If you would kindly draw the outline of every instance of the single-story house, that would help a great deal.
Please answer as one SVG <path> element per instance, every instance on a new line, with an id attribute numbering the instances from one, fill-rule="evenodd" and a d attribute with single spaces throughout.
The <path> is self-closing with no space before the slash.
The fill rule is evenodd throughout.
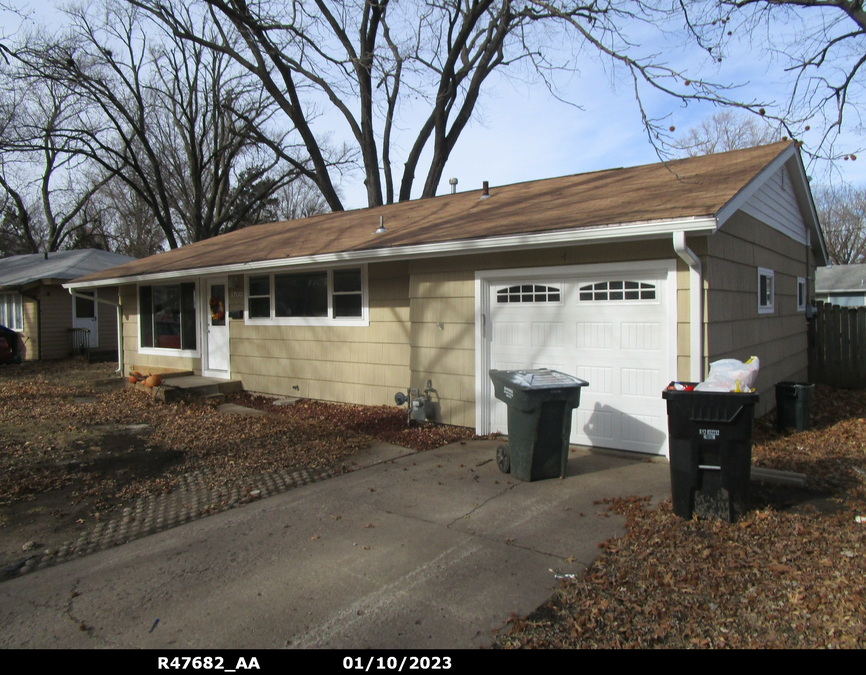
<path id="1" fill-rule="evenodd" d="M 19 333 L 18 355 L 24 360 L 54 359 L 67 357 L 77 350 L 84 350 L 117 353 L 118 335 L 116 312 L 100 310 L 101 301 L 117 302 L 118 290 L 116 285 L 102 285 L 98 288 L 80 291 L 82 295 L 92 295 L 92 300 L 85 297 L 74 298 L 61 284 L 82 276 L 99 272 L 136 260 L 132 257 L 94 249 L 85 249 L 47 253 L 18 255 L 0 259 L 0 324 Z"/>
<path id="2" fill-rule="evenodd" d="M 836 305 L 853 307 L 866 306 L 866 264 L 849 264 L 847 265 L 834 265 L 817 269 L 815 285 L 815 301 L 821 301 Z"/>
<path id="3" fill-rule="evenodd" d="M 574 417 L 572 442 L 656 454 L 667 450 L 666 408 L 661 393 L 671 380 L 695 381 L 704 378 L 710 362 L 724 357 L 761 359 L 759 415 L 774 406 L 773 383 L 782 380 L 803 380 L 807 371 L 807 305 L 812 295 L 816 265 L 827 264 L 823 238 L 796 143 L 783 143 L 655 164 L 540 180 L 247 228 L 78 279 L 66 286 L 81 290 L 120 285 L 125 363 L 194 370 L 208 376 L 239 379 L 249 391 L 362 404 L 392 404 L 396 391 L 433 386 L 439 422 L 472 427 L 482 434 L 505 429 L 506 407 L 494 398 L 488 369 L 554 368 L 589 381 Z"/>

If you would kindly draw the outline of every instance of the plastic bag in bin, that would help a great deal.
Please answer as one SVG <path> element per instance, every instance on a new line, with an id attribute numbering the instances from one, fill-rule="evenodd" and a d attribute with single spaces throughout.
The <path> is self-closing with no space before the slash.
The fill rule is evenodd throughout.
<path id="1" fill-rule="evenodd" d="M 734 359 L 723 359 L 710 364 L 710 372 L 706 380 L 700 383 L 695 387 L 695 391 L 726 392 L 740 393 L 753 391 L 759 370 L 759 358 L 753 355 L 745 363 Z"/>

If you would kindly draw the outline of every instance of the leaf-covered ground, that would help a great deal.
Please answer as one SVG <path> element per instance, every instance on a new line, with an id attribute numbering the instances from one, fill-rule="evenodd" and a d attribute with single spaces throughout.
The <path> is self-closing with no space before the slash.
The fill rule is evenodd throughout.
<path id="1" fill-rule="evenodd" d="M 496 639 L 503 648 L 661 648 L 866 647 L 866 393 L 816 387 L 813 409 L 814 430 L 777 435 L 771 415 L 755 422 L 753 460 L 756 465 L 806 474 L 808 492 L 751 484 L 759 503 L 735 524 L 712 520 L 683 520 L 672 514 L 669 500 L 654 508 L 641 496 L 611 501 L 607 508 L 626 516 L 626 536 L 606 542 L 584 576 L 563 585 L 548 603 L 528 617 L 514 617 Z M 435 425 L 407 429 L 405 408 L 337 405 L 311 401 L 276 407 L 273 399 L 242 394 L 234 402 L 271 411 L 270 417 L 242 417 L 218 413 L 213 405 L 194 401 L 162 404 L 137 391 L 94 392 L 93 378 L 111 375 L 112 367 L 87 365 L 75 360 L 52 364 L 30 364 L 0 368 L 0 554 L 18 518 L 26 529 L 47 522 L 46 536 L 73 523 L 83 527 L 136 496 L 173 490 L 183 472 L 205 469 L 214 484 L 242 481 L 264 471 L 307 468 L 332 470 L 351 463 L 352 455 L 374 438 L 421 450 L 472 437 L 472 430 Z M 146 434 L 121 434 L 116 429 L 145 424 Z M 815 495 L 814 505 L 802 500 Z"/>
<path id="2" fill-rule="evenodd" d="M 612 501 L 608 508 L 626 517 L 626 536 L 605 542 L 598 558 L 577 581 L 564 583 L 550 602 L 528 617 L 515 617 L 496 639 L 500 648 L 866 648 L 866 396 L 866 392 L 816 387 L 813 409 L 814 430 L 777 435 L 772 415 L 755 422 L 753 461 L 758 466 L 807 474 L 807 488 L 832 496 L 786 510 L 766 506 L 748 512 L 735 525 L 717 520 L 683 520 L 673 514 L 669 500 L 652 509 L 642 497 Z M 784 504 L 785 488 L 774 487 L 777 502 Z M 755 493 L 768 488 L 752 483 Z"/>
<path id="3" fill-rule="evenodd" d="M 84 482 L 78 496 L 94 496 L 98 506 L 147 494 L 171 491 L 185 472 L 206 470 L 214 484 L 234 483 L 271 470 L 338 470 L 349 457 L 376 439 L 421 451 L 474 436 L 470 429 L 441 425 L 407 425 L 405 408 L 394 406 L 363 407 L 302 400 L 287 406 L 275 406 L 275 398 L 237 394 L 230 401 L 270 412 L 268 418 L 218 413 L 216 403 L 194 400 L 160 403 L 140 390 L 124 389 L 95 393 L 93 383 L 98 377 L 111 377 L 113 366 L 89 365 L 79 360 L 6 367 L 0 371 L 0 504 L 61 487 L 76 480 Z M 175 458 L 161 475 L 141 475 L 137 480 L 118 480 L 118 476 L 98 470 L 112 449 L 106 441 L 106 429 L 146 424 L 150 457 L 142 457 L 152 463 L 157 455 Z"/>

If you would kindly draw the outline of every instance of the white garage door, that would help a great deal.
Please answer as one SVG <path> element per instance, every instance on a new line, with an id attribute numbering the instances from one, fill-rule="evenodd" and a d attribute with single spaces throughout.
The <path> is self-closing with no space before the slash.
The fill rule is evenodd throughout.
<path id="1" fill-rule="evenodd" d="M 503 370 L 538 368 L 556 369 L 583 379 L 591 383 L 582 390 L 579 408 L 574 412 L 571 443 L 657 454 L 667 453 L 667 416 L 662 390 L 675 376 L 675 301 L 673 264 L 657 263 L 655 269 L 643 264 L 557 268 L 557 274 L 539 273 L 487 279 L 490 330 L 487 334 L 490 367 Z M 507 432 L 507 406 L 494 398 L 491 385 L 488 395 L 492 431 Z"/>

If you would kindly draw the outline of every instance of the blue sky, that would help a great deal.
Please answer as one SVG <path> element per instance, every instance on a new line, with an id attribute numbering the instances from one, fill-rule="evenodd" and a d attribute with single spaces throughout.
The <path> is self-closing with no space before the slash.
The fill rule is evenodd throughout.
<path id="1" fill-rule="evenodd" d="M 604 72 L 595 60 L 578 61 L 580 73 L 560 83 L 560 96 L 581 106 L 580 110 L 555 99 L 539 82 L 527 82 L 504 71 L 488 79 L 473 121 L 463 132 L 443 174 L 438 194 L 449 192 L 448 178 L 455 177 L 459 179 L 458 191 L 478 189 L 485 180 L 498 185 L 608 168 L 658 162 L 656 151 L 648 141 L 630 83 Z M 705 55 L 672 41 L 660 42 L 654 29 L 635 27 L 630 34 L 646 51 L 660 52 L 672 67 L 698 72 L 713 80 L 743 85 L 737 90 L 737 98 L 783 104 L 789 87 L 781 64 L 741 43 L 721 67 L 708 65 Z M 694 104 L 684 107 L 680 102 L 662 94 L 649 94 L 643 101 L 651 117 L 667 118 L 678 136 L 719 110 L 709 104 Z M 860 161 L 839 161 L 834 165 L 820 164 L 809 167 L 814 184 L 840 180 L 866 185 L 866 156 Z M 407 130 L 396 152 L 395 173 L 399 177 L 403 158 L 414 137 L 422 111 L 405 110 L 401 119 Z M 360 172 L 347 177 L 340 186 L 346 208 L 359 208 L 367 205 Z M 315 124 L 331 132 L 334 144 L 348 137 L 341 118 L 326 114 Z M 49 0 L 28 0 L 40 19 L 49 20 L 55 13 Z M 864 145 L 861 135 L 849 129 L 839 146 L 854 152 Z M 414 197 L 420 189 L 427 164 L 420 162 Z M 818 128 L 801 137 L 807 144 L 818 141 Z M 8 35 L 10 23 L 0 16 Z"/>

